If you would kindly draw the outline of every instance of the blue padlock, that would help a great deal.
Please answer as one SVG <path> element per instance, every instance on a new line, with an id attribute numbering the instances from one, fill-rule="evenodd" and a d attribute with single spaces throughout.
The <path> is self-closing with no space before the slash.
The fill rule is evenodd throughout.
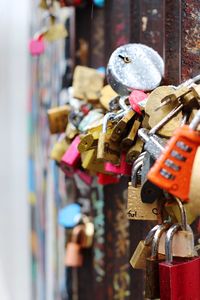
<path id="1" fill-rule="evenodd" d="M 81 207 L 80 205 L 76 203 L 74 203 L 67 205 L 67 206 L 59 211 L 58 216 L 58 221 L 59 225 L 60 225 L 66 228 L 72 228 L 77 225 L 80 221 L 82 217 L 81 211 Z"/>
<path id="2" fill-rule="evenodd" d="M 105 3 L 105 0 L 93 0 L 94 4 L 99 7 L 104 7 Z"/>

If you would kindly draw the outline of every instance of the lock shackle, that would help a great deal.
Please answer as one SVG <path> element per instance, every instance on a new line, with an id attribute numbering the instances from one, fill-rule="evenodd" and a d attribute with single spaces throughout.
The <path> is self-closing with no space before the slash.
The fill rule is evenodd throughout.
<path id="1" fill-rule="evenodd" d="M 130 109 L 130 105 L 127 105 L 125 102 L 127 98 L 128 100 L 128 96 L 121 96 L 119 100 L 119 104 L 122 110 L 123 108 L 124 111 L 128 111 Z"/>
<path id="2" fill-rule="evenodd" d="M 181 225 L 180 223 L 182 230 L 188 231 L 187 230 L 188 226 L 187 225 L 187 216 L 185 208 L 182 202 L 177 198 L 175 198 L 180 212 L 181 218 Z"/>
<path id="3" fill-rule="evenodd" d="M 131 178 L 132 186 L 136 187 L 137 183 L 136 185 L 137 178 L 136 177 L 138 170 L 142 167 L 144 158 L 146 153 L 146 151 L 144 152 L 142 152 L 138 157 L 133 164 L 132 169 Z"/>
<path id="4" fill-rule="evenodd" d="M 106 133 L 107 129 L 107 124 L 109 120 L 114 119 L 114 115 L 115 117 L 116 113 L 109 112 L 111 113 L 107 113 L 103 118 L 102 131 L 104 133 Z"/>
<path id="5" fill-rule="evenodd" d="M 200 123 L 200 111 L 199 109 L 195 116 L 191 122 L 189 126 L 190 129 L 195 130 L 196 130 L 198 126 Z"/>
<path id="6" fill-rule="evenodd" d="M 177 232 L 181 229 L 182 229 L 180 224 L 175 224 L 173 225 L 169 228 L 169 229 L 166 234 L 165 241 L 165 248 L 166 262 L 168 263 L 172 263 L 173 259 L 172 250 L 172 241 L 175 234 Z"/>
<path id="7" fill-rule="evenodd" d="M 159 242 L 161 237 L 163 233 L 164 232 L 168 229 L 169 225 L 170 224 L 166 223 L 164 224 L 158 225 L 159 227 L 156 231 L 153 237 L 151 249 L 151 258 L 157 258 L 158 254 Z"/>
<path id="8" fill-rule="evenodd" d="M 133 164 L 131 178 L 132 186 L 136 187 L 137 185 L 137 174 L 138 170 L 142 168 L 143 163 L 143 159 L 142 161 L 140 161 L 134 166 Z"/>
<path id="9" fill-rule="evenodd" d="M 159 227 L 161 225 L 158 224 L 154 226 L 148 233 L 144 241 L 145 246 L 146 245 L 149 245 L 151 242 L 156 231 Z"/>

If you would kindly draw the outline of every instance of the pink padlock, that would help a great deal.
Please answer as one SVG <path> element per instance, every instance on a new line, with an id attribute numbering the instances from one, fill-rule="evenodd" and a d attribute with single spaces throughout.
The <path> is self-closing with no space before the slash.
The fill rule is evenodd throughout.
<path id="1" fill-rule="evenodd" d="M 87 185 L 91 185 L 93 180 L 93 177 L 84 171 L 79 169 L 76 169 L 75 172 L 80 178 L 80 179 L 86 183 Z"/>
<path id="2" fill-rule="evenodd" d="M 63 156 L 61 160 L 61 167 L 62 169 L 62 165 L 67 165 L 67 166 L 75 168 L 80 160 L 80 152 L 78 150 L 78 146 L 80 142 L 80 138 L 81 137 L 77 136 L 75 138 Z"/>
<path id="3" fill-rule="evenodd" d="M 146 103 L 147 98 L 147 94 L 140 90 L 133 90 L 129 96 L 129 102 L 133 110 L 137 112 L 139 114 L 141 114 L 141 110 L 140 106 L 144 106 L 145 101 Z"/>
<path id="4" fill-rule="evenodd" d="M 44 53 L 45 49 L 44 40 L 42 35 L 40 36 L 36 39 L 33 38 L 29 43 L 29 50 L 31 55 L 34 56 L 38 56 Z"/>
<path id="5" fill-rule="evenodd" d="M 119 178 L 120 177 L 111 175 L 99 173 L 98 176 L 98 184 L 105 185 L 110 184 L 114 184 L 119 182 Z"/>
<path id="6" fill-rule="evenodd" d="M 131 165 L 126 162 L 126 154 L 124 153 L 121 154 L 120 165 L 115 165 L 109 162 L 106 162 L 105 165 L 105 171 L 110 172 L 115 174 L 126 175 L 130 176 L 131 174 L 131 169 L 132 169 Z"/>

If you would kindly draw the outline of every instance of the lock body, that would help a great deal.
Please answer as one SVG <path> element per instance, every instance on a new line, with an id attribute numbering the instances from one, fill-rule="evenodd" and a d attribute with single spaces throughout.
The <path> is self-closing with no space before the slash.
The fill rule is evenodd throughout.
<path id="1" fill-rule="evenodd" d="M 83 256 L 81 252 L 81 247 L 78 243 L 70 242 L 67 245 L 66 249 L 65 262 L 65 266 L 70 267 L 81 267 L 83 264 Z"/>
<path id="2" fill-rule="evenodd" d="M 29 51 L 32 56 L 39 56 L 45 52 L 45 47 L 43 38 L 38 38 L 40 39 L 32 39 L 29 44 Z"/>
<path id="3" fill-rule="evenodd" d="M 76 137 L 71 144 L 63 156 L 61 160 L 61 164 L 64 165 L 66 165 L 70 167 L 76 167 L 80 159 L 80 152 L 78 150 L 78 145 L 80 142 L 80 138 L 81 137 L 77 136 Z"/>
<path id="4" fill-rule="evenodd" d="M 148 179 L 161 188 L 164 189 L 173 195 L 181 199 L 185 202 L 189 202 L 189 188 L 191 173 L 187 170 L 191 170 L 194 160 L 197 149 L 200 144 L 200 136 L 198 132 L 189 128 L 187 125 L 185 125 L 175 130 L 174 135 L 170 140 L 162 154 L 158 159 L 150 170 L 148 174 Z"/>
<path id="5" fill-rule="evenodd" d="M 49 109 L 47 113 L 48 115 L 49 127 L 51 134 L 55 134 L 65 132 L 68 121 L 68 115 L 70 111 L 70 107 L 68 105 L 64 105 L 64 106 L 57 107 Z"/>

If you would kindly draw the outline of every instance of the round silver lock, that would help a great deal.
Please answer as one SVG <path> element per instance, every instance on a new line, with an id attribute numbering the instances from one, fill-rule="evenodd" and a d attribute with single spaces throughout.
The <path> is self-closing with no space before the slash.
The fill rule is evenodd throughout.
<path id="1" fill-rule="evenodd" d="M 122 96 L 127 95 L 134 89 L 146 91 L 150 91 L 156 88 L 160 83 L 162 79 L 164 72 L 164 64 L 163 60 L 159 54 L 154 50 L 146 45 L 140 44 L 126 44 L 116 49 L 112 54 L 109 60 L 107 68 L 107 78 L 108 82 L 111 86 L 115 92 Z"/>

